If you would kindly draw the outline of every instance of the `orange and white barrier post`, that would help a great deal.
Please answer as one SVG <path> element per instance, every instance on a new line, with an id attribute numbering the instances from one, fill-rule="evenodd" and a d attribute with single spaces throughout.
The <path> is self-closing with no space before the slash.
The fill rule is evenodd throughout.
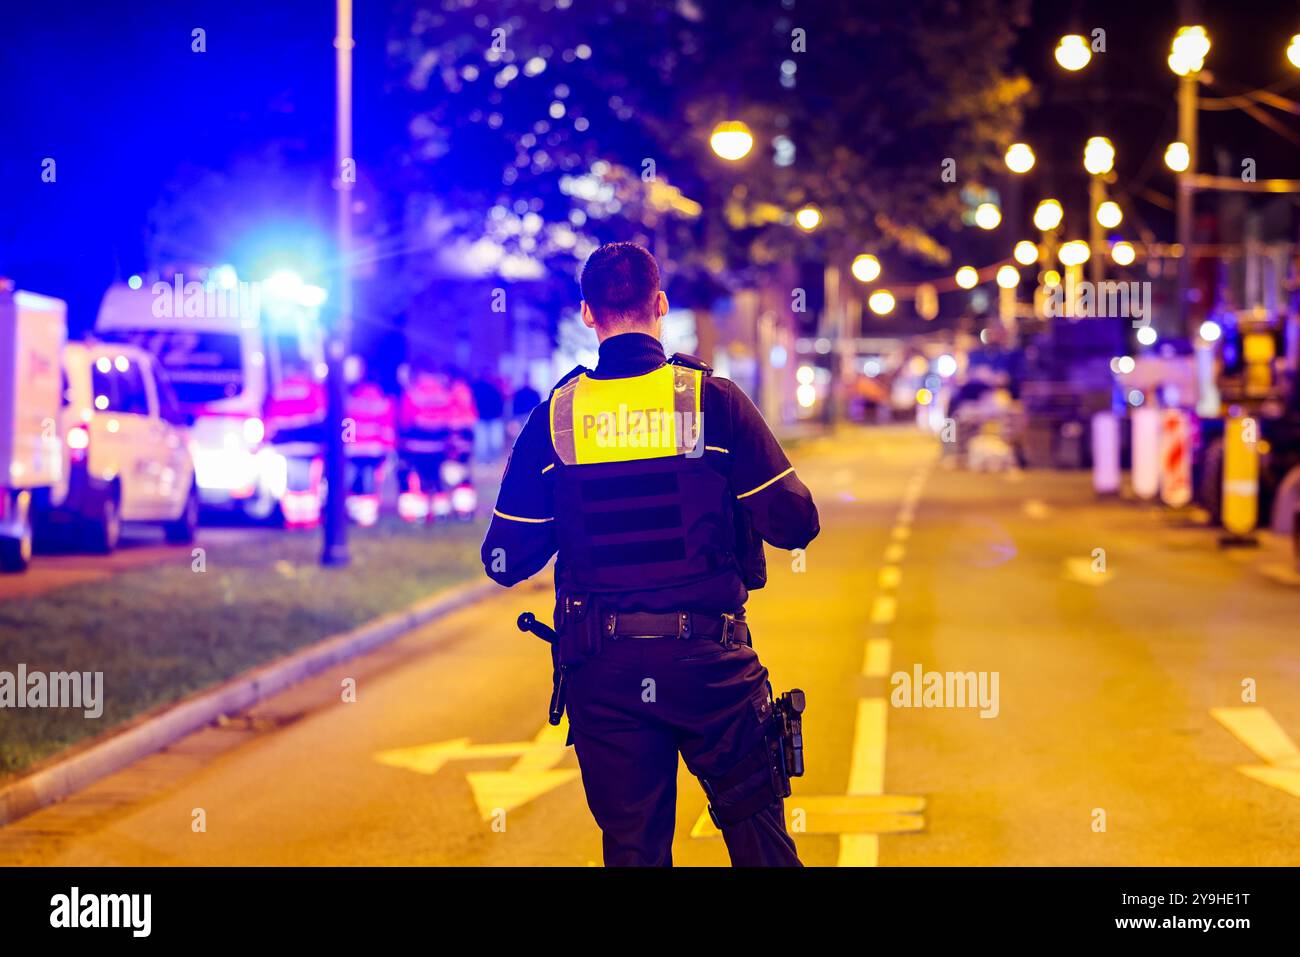
<path id="1" fill-rule="evenodd" d="M 1182 508 L 1190 503 L 1192 497 L 1191 441 L 1188 418 L 1184 410 L 1171 408 L 1160 412 L 1159 428 L 1160 494 L 1162 502 L 1170 508 Z"/>

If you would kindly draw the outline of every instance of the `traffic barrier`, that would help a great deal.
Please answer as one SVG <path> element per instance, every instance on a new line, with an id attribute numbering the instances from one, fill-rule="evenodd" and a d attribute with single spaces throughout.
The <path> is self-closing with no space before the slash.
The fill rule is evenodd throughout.
<path id="1" fill-rule="evenodd" d="M 1160 496 L 1163 503 L 1172 508 L 1181 508 L 1189 504 L 1192 498 L 1190 430 L 1186 413 L 1180 409 L 1171 408 L 1161 411 L 1159 419 Z"/>
<path id="2" fill-rule="evenodd" d="M 1160 480 L 1160 414 L 1156 408 L 1144 405 L 1133 410 L 1131 417 L 1132 441 L 1132 483 L 1134 494 L 1145 500 L 1153 500 L 1159 492 Z"/>
<path id="3" fill-rule="evenodd" d="M 1258 441 L 1258 421 L 1248 416 L 1231 416 L 1225 421 L 1222 485 L 1222 522 L 1227 534 L 1220 541 L 1226 545 L 1256 544 L 1254 533 L 1258 522 L 1259 470 Z"/>
<path id="4" fill-rule="evenodd" d="M 1119 493 L 1121 479 L 1120 456 L 1120 434 L 1118 417 L 1111 409 L 1095 412 L 1091 421 L 1092 478 L 1095 492 L 1100 495 L 1111 495 Z"/>

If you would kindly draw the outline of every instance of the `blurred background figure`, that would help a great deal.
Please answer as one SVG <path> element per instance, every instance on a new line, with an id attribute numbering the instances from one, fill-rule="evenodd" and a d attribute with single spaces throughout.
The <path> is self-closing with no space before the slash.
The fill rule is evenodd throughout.
<path id="1" fill-rule="evenodd" d="M 541 401 L 541 395 L 526 381 L 514 391 L 511 402 L 509 433 L 509 439 L 512 445 L 531 412 Z"/>
<path id="2" fill-rule="evenodd" d="M 374 382 L 367 378 L 364 360 L 354 354 L 345 361 L 345 375 L 349 386 L 345 414 L 351 421 L 350 433 L 345 448 L 348 461 L 348 497 L 346 502 L 349 518 L 360 526 L 372 526 L 377 522 L 380 509 L 379 489 L 385 465 L 396 447 L 395 411 L 392 399 Z"/>
<path id="3" fill-rule="evenodd" d="M 477 423 L 475 427 L 475 451 L 479 462 L 494 462 L 502 454 L 505 438 L 505 397 L 501 386 L 494 375 L 488 370 L 484 369 L 471 385 L 477 416 Z"/>
<path id="4" fill-rule="evenodd" d="M 439 491 L 434 495 L 433 506 L 435 520 L 442 520 L 451 517 L 467 521 L 472 519 L 477 509 L 477 495 L 473 481 L 472 464 L 476 433 L 481 425 L 473 388 L 457 370 L 449 369 L 446 374 L 448 385 L 448 438 L 444 458 L 439 471 Z M 500 413 L 496 422 L 500 426 Z"/>
<path id="5" fill-rule="evenodd" d="M 277 452 L 284 457 L 286 464 L 286 490 L 281 501 L 281 509 L 284 525 L 288 528 L 313 528 L 320 522 L 322 483 L 324 464 L 324 424 L 327 401 L 323 385 L 310 361 L 281 356 L 282 375 L 272 389 L 266 408 L 266 432 Z"/>
<path id="6" fill-rule="evenodd" d="M 441 493 L 440 505 L 450 510 L 449 498 L 441 490 L 439 473 L 445 456 L 449 433 L 451 396 L 446 377 L 437 373 L 422 359 L 399 369 L 399 380 L 402 389 L 398 415 L 399 484 L 398 511 L 403 520 L 413 523 L 428 522 L 434 513 L 434 502 Z"/>

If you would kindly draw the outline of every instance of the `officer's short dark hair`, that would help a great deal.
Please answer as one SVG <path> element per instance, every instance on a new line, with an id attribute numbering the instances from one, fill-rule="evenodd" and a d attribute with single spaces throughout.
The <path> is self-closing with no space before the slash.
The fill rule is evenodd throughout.
<path id="1" fill-rule="evenodd" d="M 660 288 L 660 272 L 656 259 L 642 246 L 628 241 L 604 244 L 591 254 L 582 268 L 580 283 L 582 296 L 601 325 L 628 320 L 649 320 L 653 318 L 653 305 Z"/>

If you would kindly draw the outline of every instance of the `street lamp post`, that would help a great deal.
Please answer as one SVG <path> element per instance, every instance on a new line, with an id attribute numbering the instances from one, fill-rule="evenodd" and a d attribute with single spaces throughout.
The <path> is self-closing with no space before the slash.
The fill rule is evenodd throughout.
<path id="1" fill-rule="evenodd" d="M 1089 261 L 1089 280 L 1095 284 L 1104 280 L 1104 258 L 1099 254 L 1104 245 L 1105 234 L 1097 212 L 1106 200 L 1106 192 L 1102 175 L 1091 175 L 1089 185 L 1090 214 L 1089 219 L 1089 244 L 1093 253 Z"/>
<path id="2" fill-rule="evenodd" d="M 1178 104 L 1178 140 L 1186 145 L 1188 159 L 1186 168 L 1177 173 L 1176 227 L 1180 253 L 1178 267 L 1178 308 L 1179 328 L 1184 332 L 1190 331 L 1191 250 L 1193 235 L 1194 177 L 1196 168 L 1197 140 L 1198 81 L 1196 73 L 1190 72 L 1179 77 Z"/>
<path id="3" fill-rule="evenodd" d="M 1197 119 L 1199 74 L 1212 44 L 1203 26 L 1181 26 L 1172 42 L 1167 64 L 1179 78 L 1178 103 L 1178 140 L 1187 147 L 1187 167 L 1178 172 L 1177 221 L 1178 243 L 1180 247 L 1178 278 L 1178 312 L 1181 331 L 1190 333 L 1191 248 L 1193 232 L 1192 216 L 1197 162 Z"/>
<path id="4" fill-rule="evenodd" d="M 1115 151 L 1110 139 L 1100 136 L 1093 136 L 1087 141 L 1084 154 L 1084 167 L 1090 175 L 1089 186 L 1089 245 L 1092 252 L 1089 269 L 1089 279 L 1096 284 L 1104 279 L 1104 264 L 1099 253 L 1104 243 L 1104 230 L 1098 214 L 1102 204 L 1106 202 L 1105 177 L 1113 170 Z"/>
<path id="5" fill-rule="evenodd" d="M 328 487 L 324 522 L 321 564 L 327 566 L 346 566 L 350 560 L 347 537 L 346 490 L 346 455 L 343 436 L 345 409 L 344 365 L 351 333 L 352 305 L 350 266 L 352 239 L 351 221 L 352 107 L 352 0 L 336 0 L 336 100 L 337 252 L 338 270 L 336 278 L 338 311 L 334 330 L 327 344 L 327 363 L 326 472 Z"/>

